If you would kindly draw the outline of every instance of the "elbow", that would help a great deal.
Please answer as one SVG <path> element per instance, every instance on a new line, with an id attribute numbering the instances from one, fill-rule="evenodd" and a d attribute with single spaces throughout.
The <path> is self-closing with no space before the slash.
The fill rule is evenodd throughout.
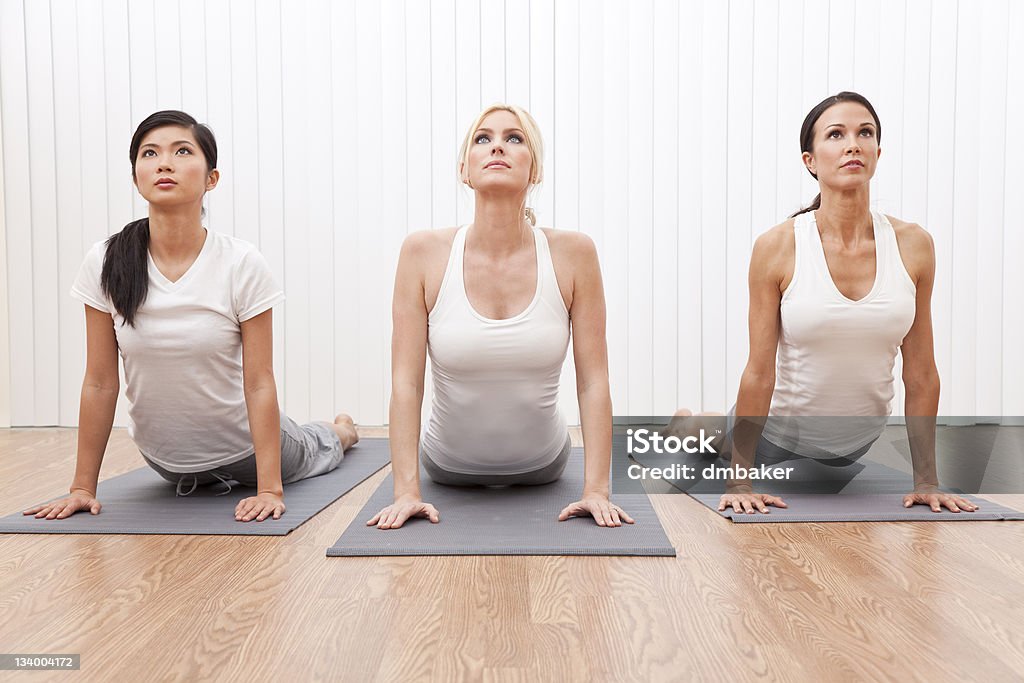
<path id="1" fill-rule="evenodd" d="M 916 396 L 933 394 L 937 396 L 940 390 L 940 379 L 936 369 L 933 367 L 926 371 L 904 372 L 903 379 L 906 394 Z"/>
<path id="2" fill-rule="evenodd" d="M 577 397 L 582 400 L 585 396 L 596 396 L 607 397 L 610 402 L 610 385 L 607 373 L 602 373 L 597 376 L 583 380 L 577 379 Z"/>
<path id="3" fill-rule="evenodd" d="M 258 396 L 264 393 L 268 393 L 272 394 L 276 397 L 277 390 L 273 370 L 263 372 L 247 374 L 243 376 L 243 391 L 246 398 Z"/>
<path id="4" fill-rule="evenodd" d="M 112 394 L 116 397 L 120 389 L 118 372 L 110 373 L 89 373 L 87 372 L 83 380 L 83 392 L 88 391 L 96 392 L 104 394 Z"/>
<path id="5" fill-rule="evenodd" d="M 743 372 L 740 383 L 741 391 L 763 393 L 771 394 L 774 390 L 776 376 L 774 367 L 759 368 L 748 365 Z"/>
<path id="6" fill-rule="evenodd" d="M 422 402 L 424 394 L 424 382 L 411 382 L 393 381 L 392 385 L 391 400 L 391 404 L 401 404 L 411 402 L 417 403 Z"/>

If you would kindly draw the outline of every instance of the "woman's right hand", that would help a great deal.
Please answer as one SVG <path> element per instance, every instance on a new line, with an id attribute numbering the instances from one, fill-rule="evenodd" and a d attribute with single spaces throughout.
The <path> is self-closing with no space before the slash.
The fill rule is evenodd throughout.
<path id="1" fill-rule="evenodd" d="M 54 519 L 62 519 L 70 516 L 76 512 L 87 510 L 93 515 L 100 514 L 101 504 L 91 492 L 83 491 L 74 491 L 67 497 L 37 506 L 24 511 L 23 515 L 33 515 L 37 518 Z"/>
<path id="2" fill-rule="evenodd" d="M 736 513 L 752 514 L 756 511 L 767 514 L 771 512 L 767 506 L 773 506 L 784 508 L 789 507 L 780 497 L 767 494 L 749 492 L 723 493 L 717 511 L 724 511 L 731 506 Z"/>
<path id="3" fill-rule="evenodd" d="M 367 527 L 375 525 L 380 529 L 393 529 L 400 528 L 409 519 L 415 517 L 427 518 L 433 523 L 438 523 L 440 519 L 438 510 L 431 503 L 426 503 L 417 497 L 397 498 L 393 504 L 385 507 L 366 523 Z"/>

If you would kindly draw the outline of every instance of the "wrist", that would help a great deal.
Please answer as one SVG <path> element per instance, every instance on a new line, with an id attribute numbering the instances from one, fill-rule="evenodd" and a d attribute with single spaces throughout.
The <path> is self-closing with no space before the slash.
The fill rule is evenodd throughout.
<path id="1" fill-rule="evenodd" d="M 753 493 L 753 487 L 748 481 L 738 482 L 733 482 L 731 481 L 727 483 L 725 491 L 728 494 L 746 494 Z"/>
<path id="2" fill-rule="evenodd" d="M 595 497 L 599 497 L 605 499 L 609 499 L 609 491 L 607 486 L 603 487 L 589 487 L 585 486 L 583 491 L 582 498 Z"/>
<path id="3" fill-rule="evenodd" d="M 269 494 L 283 499 L 283 488 L 281 487 L 276 488 L 270 487 L 265 488 L 261 487 L 258 490 L 257 495 Z"/>
<path id="4" fill-rule="evenodd" d="M 95 487 L 91 488 L 84 486 L 80 486 L 72 485 L 68 492 L 71 494 L 84 494 L 90 497 L 95 498 L 96 494 Z"/>

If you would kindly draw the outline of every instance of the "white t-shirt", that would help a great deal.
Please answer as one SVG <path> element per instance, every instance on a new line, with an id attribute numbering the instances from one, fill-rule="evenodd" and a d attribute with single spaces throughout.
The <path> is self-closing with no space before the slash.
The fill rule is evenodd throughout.
<path id="1" fill-rule="evenodd" d="M 250 319 L 280 303 L 285 298 L 262 255 L 248 242 L 209 230 L 202 250 L 190 268 L 175 283 L 167 280 L 149 256 L 149 280 L 147 297 L 136 313 L 134 326 L 128 326 L 99 286 L 106 247 L 105 240 L 98 243 L 88 252 L 70 294 L 85 304 L 112 315 L 119 350 L 124 366 L 129 414 L 129 433 L 143 455 L 169 471 L 182 473 L 204 471 L 245 458 L 254 452 L 243 390 L 240 323 Z"/>

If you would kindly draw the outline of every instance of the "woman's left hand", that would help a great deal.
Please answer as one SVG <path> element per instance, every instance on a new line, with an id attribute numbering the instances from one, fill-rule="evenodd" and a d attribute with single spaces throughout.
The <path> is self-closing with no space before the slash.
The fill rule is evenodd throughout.
<path id="1" fill-rule="evenodd" d="M 956 513 L 963 511 L 972 512 L 976 511 L 979 506 L 963 497 L 934 490 L 917 490 L 904 496 L 904 507 L 909 508 L 916 504 L 928 505 L 933 512 L 940 512 L 943 506 Z"/>
<path id="2" fill-rule="evenodd" d="M 611 527 L 620 527 L 623 521 L 631 524 L 635 521 L 620 507 L 611 503 L 607 497 L 597 494 L 585 494 L 582 499 L 567 506 L 562 510 L 559 516 L 559 521 L 564 521 L 572 517 L 590 515 L 594 518 L 598 526 Z"/>
<path id="3" fill-rule="evenodd" d="M 286 511 L 283 496 L 267 492 L 262 492 L 257 495 L 241 500 L 235 508 L 235 521 L 247 522 L 252 520 L 261 521 L 272 515 L 276 521 Z"/>

